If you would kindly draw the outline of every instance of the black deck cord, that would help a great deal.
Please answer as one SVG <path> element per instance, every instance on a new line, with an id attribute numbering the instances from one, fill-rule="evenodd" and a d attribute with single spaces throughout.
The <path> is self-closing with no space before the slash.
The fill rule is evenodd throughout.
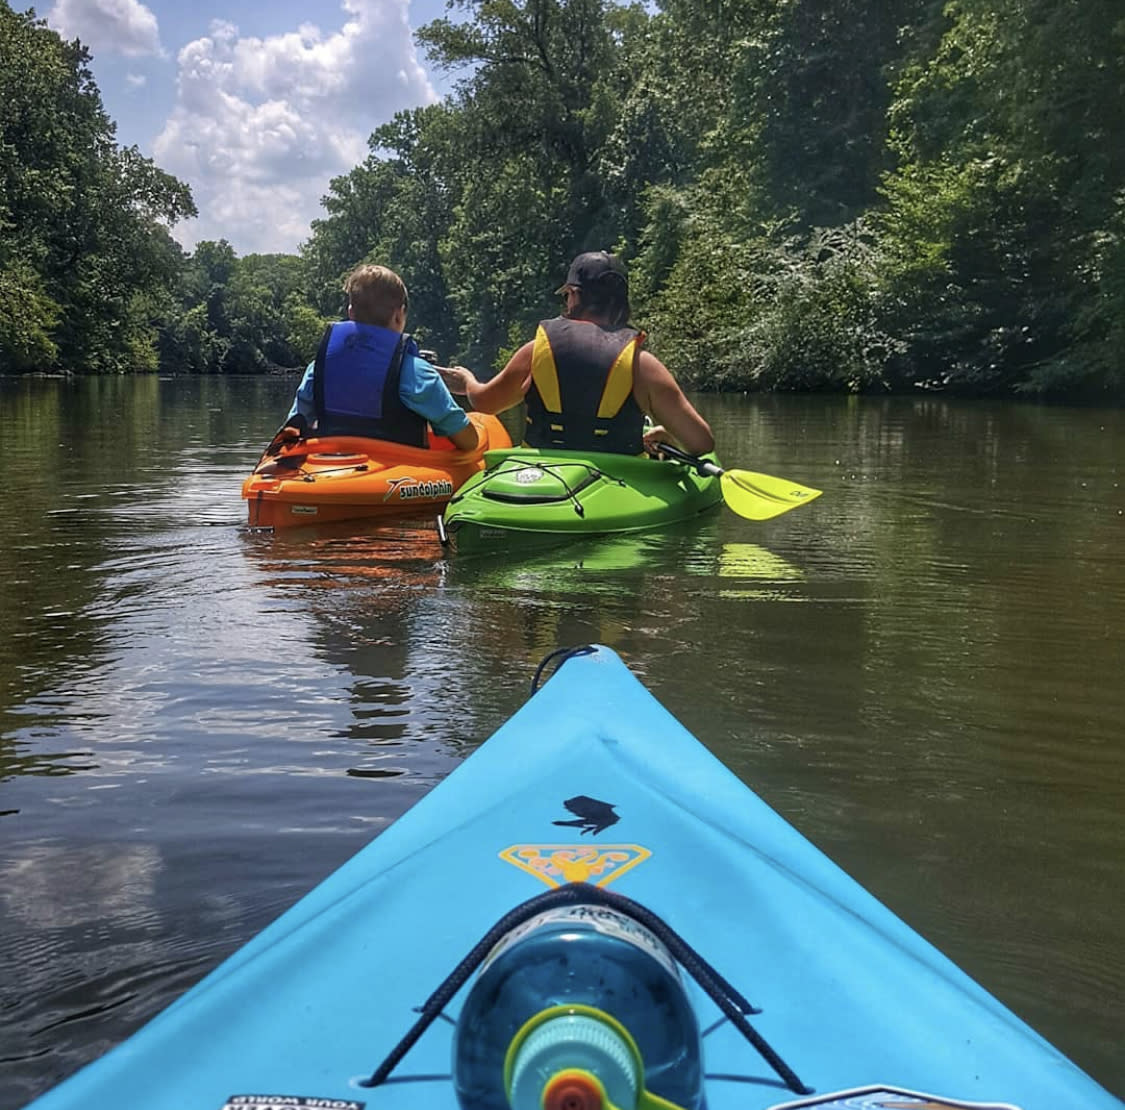
<path id="1" fill-rule="evenodd" d="M 535 462 L 528 462 L 512 467 L 504 468 L 504 463 L 509 460 L 505 459 L 485 471 L 477 488 L 501 474 L 511 474 L 530 469 L 539 469 L 552 474 L 551 467 L 541 465 Z M 572 496 L 571 491 L 565 480 L 558 476 L 554 475 L 562 484 L 567 495 Z M 450 500 L 451 504 L 458 502 L 466 495 L 462 492 L 458 492 Z M 597 470 L 588 464 L 578 463 L 594 474 L 598 474 Z"/>
<path id="2" fill-rule="evenodd" d="M 551 674 L 555 673 L 565 660 L 573 657 L 596 653 L 597 647 L 590 645 L 581 645 L 583 646 L 559 648 L 545 656 L 536 669 L 531 684 L 530 692 L 533 696 L 538 690 L 544 670 L 553 659 L 559 659 Z"/>
<path id="3" fill-rule="evenodd" d="M 585 508 L 578 499 L 577 492 L 559 474 L 553 475 L 561 482 L 568 496 L 572 503 L 573 509 L 580 518 L 584 518 L 585 514 Z M 593 468 L 592 473 L 596 476 L 601 476 L 600 472 Z M 552 472 L 550 466 L 542 468 L 548 473 Z"/>
<path id="4" fill-rule="evenodd" d="M 501 470 L 502 463 L 486 472 L 478 486 L 484 484 L 491 478 L 501 473 L 513 473 L 527 469 L 539 469 L 554 476 L 562 484 L 566 496 L 572 501 L 575 512 L 581 517 L 585 517 L 585 509 L 578 499 L 576 493 L 563 477 L 555 472 L 552 465 L 533 462 L 529 462 L 521 466 L 505 470 Z M 595 477 L 604 477 L 620 486 L 627 485 L 623 480 L 611 478 L 593 466 L 583 463 L 578 465 L 582 465 Z M 460 493 L 454 495 L 450 500 L 450 504 L 454 504 L 463 498 L 464 494 Z"/>
<path id="5" fill-rule="evenodd" d="M 573 507 L 577 515 L 584 518 L 585 514 L 585 508 L 578 499 L 576 490 L 572 489 L 563 477 L 555 472 L 555 467 L 551 464 L 544 464 L 540 467 L 546 472 L 553 474 L 562 484 L 568 496 L 573 503 Z M 613 478 L 591 465 L 585 464 L 587 468 L 594 477 L 605 478 L 618 485 L 623 487 L 627 484 L 622 480 Z"/>
<path id="6" fill-rule="evenodd" d="M 381 1085 L 458 992 L 504 934 L 542 912 L 560 905 L 590 904 L 603 905 L 628 915 L 650 930 L 664 943 L 675 958 L 716 1004 L 725 1016 L 773 1069 L 791 1091 L 800 1094 L 813 1093 L 746 1020 L 743 1014 L 758 1012 L 706 961 L 656 914 L 623 895 L 587 883 L 568 883 L 528 900 L 505 914 L 480 940 L 420 1008 L 421 1016 L 368 1079 L 361 1081 L 360 1086 L 371 1088 Z"/>

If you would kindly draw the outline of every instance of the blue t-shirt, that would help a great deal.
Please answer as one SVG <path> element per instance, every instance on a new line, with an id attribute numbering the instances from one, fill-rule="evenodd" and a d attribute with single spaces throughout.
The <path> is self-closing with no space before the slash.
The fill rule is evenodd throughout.
<path id="1" fill-rule="evenodd" d="M 422 357 L 404 354 L 399 386 L 399 398 L 405 406 L 427 420 L 438 435 L 449 436 L 468 426 L 469 419 L 465 411 L 459 406 L 433 366 Z M 287 420 L 298 414 L 304 417 L 311 429 L 315 426 L 318 415 L 315 408 L 313 383 L 314 363 L 310 363 L 299 386 Z"/>

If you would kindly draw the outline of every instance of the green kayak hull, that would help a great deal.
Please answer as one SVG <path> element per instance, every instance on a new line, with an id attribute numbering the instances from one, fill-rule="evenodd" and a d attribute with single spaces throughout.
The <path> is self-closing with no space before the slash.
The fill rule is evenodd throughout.
<path id="1" fill-rule="evenodd" d="M 538 536 L 550 539 L 642 531 L 663 527 L 698 516 L 723 500 L 719 479 L 701 475 L 685 464 L 639 456 L 516 448 L 487 451 L 484 470 L 470 478 L 451 499 L 442 517 L 445 536 L 458 550 L 494 546 L 514 539 L 523 542 Z"/>

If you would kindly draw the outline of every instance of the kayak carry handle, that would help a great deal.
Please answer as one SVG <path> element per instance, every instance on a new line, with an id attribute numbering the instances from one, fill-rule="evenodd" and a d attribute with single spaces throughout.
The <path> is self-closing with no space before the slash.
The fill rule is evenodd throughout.
<path id="1" fill-rule="evenodd" d="M 552 676 L 566 660 L 573 657 L 596 653 L 598 649 L 595 645 L 584 645 L 575 647 L 556 649 L 543 658 L 536 669 L 531 684 L 530 694 L 534 695 L 538 690 L 544 670 L 552 660 L 559 659 L 551 671 Z"/>

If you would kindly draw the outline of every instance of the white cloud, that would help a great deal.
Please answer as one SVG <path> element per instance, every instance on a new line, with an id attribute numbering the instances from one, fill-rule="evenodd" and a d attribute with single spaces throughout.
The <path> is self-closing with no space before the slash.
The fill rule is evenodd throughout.
<path id="1" fill-rule="evenodd" d="M 129 73 L 126 76 L 126 81 L 130 88 L 136 89 L 147 85 L 147 77 L 141 74 Z"/>
<path id="2" fill-rule="evenodd" d="M 128 56 L 163 55 L 156 16 L 149 8 L 136 0 L 57 0 L 47 18 L 48 24 L 66 39 L 78 38 L 94 52 L 117 53 Z"/>
<path id="3" fill-rule="evenodd" d="M 239 253 L 292 251 L 307 237 L 311 220 L 321 214 L 319 204 L 332 177 L 349 171 L 366 157 L 368 134 L 398 111 L 438 99 L 415 54 L 408 18 L 409 0 L 343 0 L 344 22 L 338 30 L 327 31 L 307 22 L 294 31 L 262 38 L 242 36 L 232 22 L 214 21 L 208 35 L 184 46 L 178 54 L 178 97 L 175 109 L 153 146 L 157 164 L 191 185 L 201 216 L 176 228 L 177 238 L 188 247 L 202 239 L 228 239 Z"/>

